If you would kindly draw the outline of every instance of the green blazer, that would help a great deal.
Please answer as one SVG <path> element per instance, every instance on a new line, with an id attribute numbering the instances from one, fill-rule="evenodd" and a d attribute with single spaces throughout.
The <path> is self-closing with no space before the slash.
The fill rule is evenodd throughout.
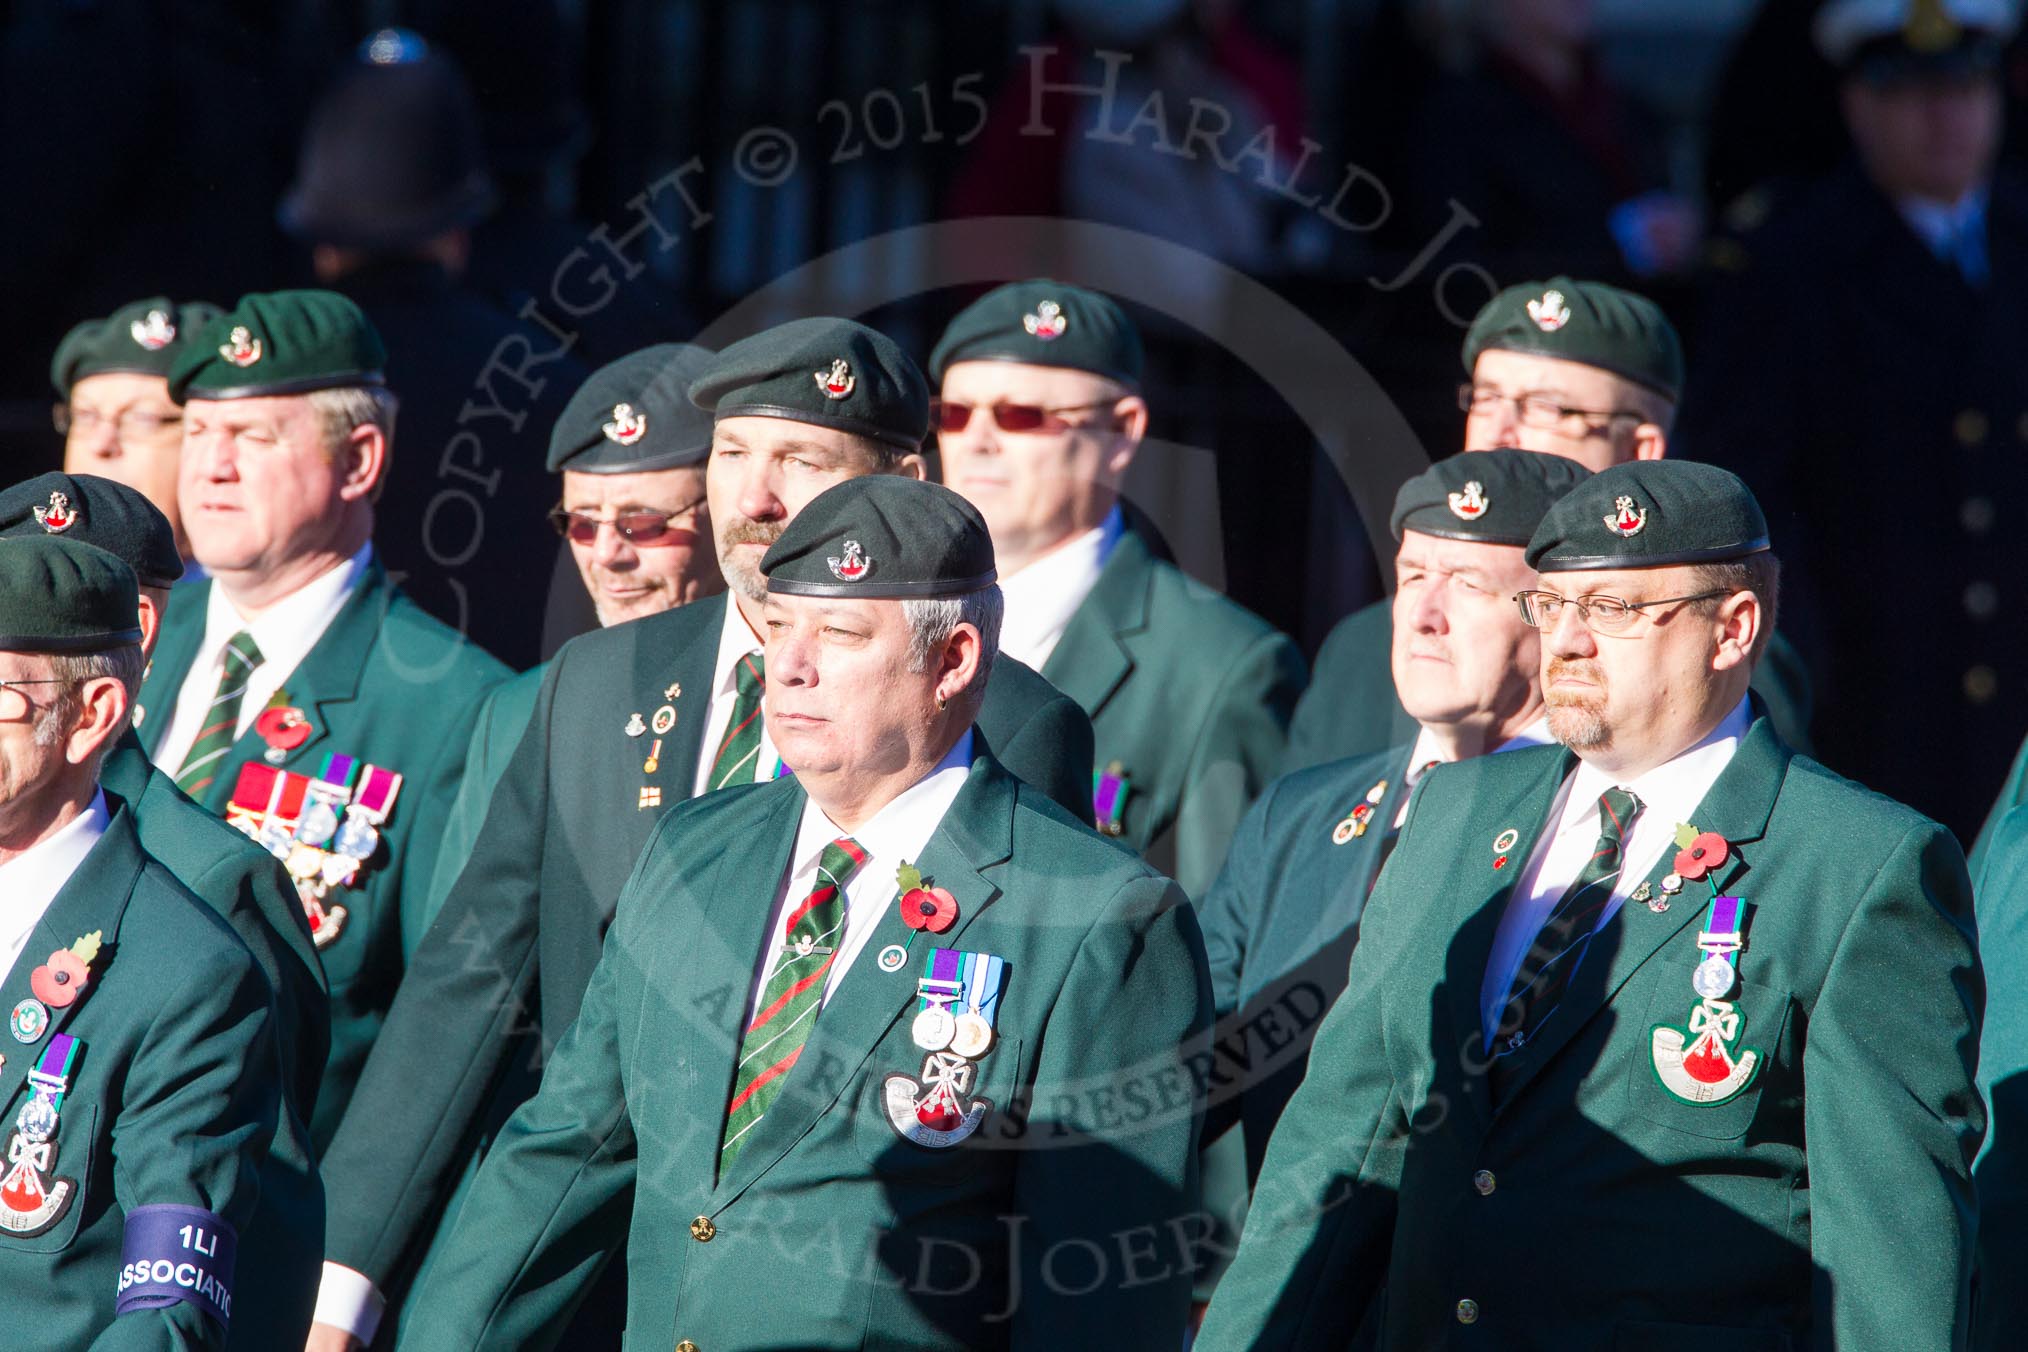
<path id="1" fill-rule="evenodd" d="M 1157 558 L 1131 530 L 1121 536 L 1090 594 L 1072 617 L 1041 673 L 1090 714 L 1100 772 L 1117 761 L 1129 782 L 1121 838 L 1197 897 L 1216 875 L 1233 831 L 1250 803 L 1280 767 L 1288 722 L 1306 677 L 1295 645 L 1257 617 Z"/>
<path id="2" fill-rule="evenodd" d="M 546 662 L 494 685 L 481 702 L 470 737 L 457 794 L 443 828 L 430 888 L 429 913 L 435 915 L 472 854 L 494 791 L 532 717 L 547 666 Z"/>
<path id="3" fill-rule="evenodd" d="M 435 1229 L 448 1190 L 477 1142 L 496 1121 L 488 1118 L 524 1032 L 539 1031 L 543 1047 L 554 1046 L 578 1011 L 623 885 L 664 813 L 691 795 L 727 597 L 720 596 L 572 639 L 549 663 L 529 726 L 499 782 L 468 863 L 408 973 L 351 1111 L 323 1159 L 328 1206 L 326 1257 L 363 1273 L 383 1288 Z M 1091 730 L 1079 707 L 1022 664 L 1002 658 L 995 665 L 977 729 L 1013 773 L 1088 812 Z M 651 772 L 644 767 L 657 737 L 625 733 L 633 713 L 649 721 L 665 703 L 676 715 Z"/>
<path id="4" fill-rule="evenodd" d="M 52 1229 L 28 1238 L 0 1229 L 0 1308 L 7 1312 L 9 1348 L 119 1350 L 223 1349 L 226 1332 L 190 1302 L 115 1316 L 126 1215 L 135 1207 L 168 1204 L 201 1208 L 221 1217 L 238 1232 L 242 1274 L 232 1288 L 243 1291 L 263 1268 L 253 1261 L 266 1238 L 256 1226 L 256 1194 L 281 1102 L 269 989 L 258 964 L 222 919 L 141 851 L 131 810 L 111 799 L 113 823 L 54 899 L 0 986 L 0 1007 L 12 1010 L 31 995 L 32 972 L 53 953 L 96 931 L 103 937 L 85 989 L 70 1006 L 50 1009 L 49 1027 L 30 1045 L 9 1037 L 0 1071 L 0 1138 L 12 1140 L 28 1094 L 27 1075 L 55 1035 L 67 1034 L 82 1042 L 62 1104 L 50 1176 L 71 1181 L 71 1199 Z M 244 1346 L 287 1347 L 301 1331 L 254 1328 L 240 1334 Z"/>
<path id="5" fill-rule="evenodd" d="M 1714 883 L 1748 902 L 1735 1046 L 1760 1053 L 1754 1078 L 1734 1098 L 1701 1106 L 1671 1096 L 1654 1067 L 1653 1030 L 1686 1026 L 1709 889 L 1694 883 L 1663 912 L 1629 901 L 1593 941 L 1554 1020 L 1516 1058 L 1501 1102 L 1485 1076 L 1479 995 L 1495 931 L 1519 868 L 1494 868 L 1496 834 L 1516 831 L 1510 859 L 1527 861 L 1574 759 L 1561 748 L 1526 749 L 1437 768 L 1427 778 L 1365 914 L 1345 993 L 1325 1020 L 1269 1150 L 1243 1242 L 1200 1335 L 1201 1350 L 1336 1348 L 1382 1296 L 1379 1347 L 1762 1352 L 1813 1347 L 1849 1352 L 1924 1352 L 1962 1347 L 1976 1210 L 1969 1174 L 1985 1117 L 1972 1082 L 1983 994 L 1962 854 L 1947 830 L 1792 753 L 1760 717 L 1693 817 L 1735 847 Z M 1645 880 L 1658 896 L 1668 857 Z"/>
<path id="6" fill-rule="evenodd" d="M 1300 1082 L 1317 1026 L 1342 991 L 1365 903 L 1387 853 L 1391 825 L 1408 793 L 1405 781 L 1410 744 L 1300 771 L 1274 781 L 1242 820 L 1217 880 L 1200 908 L 1220 1039 L 1241 1046 L 1245 1064 L 1214 1067 L 1205 1133 L 1211 1139 L 1237 1121 L 1243 1124 L 1248 1181 L 1256 1180 L 1270 1135 L 1288 1098 Z M 1350 823 L 1358 806 L 1371 809 L 1363 831 Z"/>
<path id="7" fill-rule="evenodd" d="M 244 1251 L 239 1262 L 240 1287 L 229 1346 L 251 1350 L 284 1345 L 306 1334 L 320 1278 L 324 1201 L 308 1131 L 330 1044 L 330 1007 L 323 971 L 294 885 L 277 859 L 181 793 L 169 776 L 154 768 L 131 730 L 107 753 L 100 771 L 101 787 L 124 802 L 133 820 L 141 847 L 229 925 L 259 965 L 273 998 L 273 1035 L 282 1099 L 274 1140 L 263 1168 L 251 1231 L 262 1239 Z"/>
<path id="8" fill-rule="evenodd" d="M 416 1294 L 402 1348 L 548 1348 L 599 1266 L 627 1242 L 629 1346 L 740 1349 L 1180 1347 L 1189 1285 L 1171 1219 L 1193 1215 L 1196 1115 L 1184 1049 L 1208 1024 L 1208 994 L 1196 918 L 1175 885 L 1113 847 L 984 754 L 918 861 L 925 875 L 958 899 L 953 929 L 917 943 L 901 971 L 882 972 L 874 955 L 910 937 L 892 904 L 822 1011 L 781 1095 L 724 1177 L 714 1174 L 755 969 L 806 799 L 795 782 L 745 787 L 690 802 L 665 818 L 628 884 L 580 1015 L 553 1057 L 539 1094 L 516 1114 L 485 1163 L 428 1284 Z M 1007 961 L 994 1042 L 965 1096 L 991 1105 L 978 1132 L 953 1148 L 931 1149 L 903 1140 L 887 1119 L 885 1080 L 919 1072 L 926 1058 L 910 1037 L 919 975 L 934 946 L 990 953 Z"/>
<path id="9" fill-rule="evenodd" d="M 392 1002 L 407 959 L 430 921 L 427 899 L 441 837 L 458 785 L 481 695 L 509 674 L 505 667 L 408 601 L 376 562 L 283 688 L 310 721 L 311 736 L 282 760 L 281 768 L 314 776 L 326 752 L 339 751 L 403 775 L 403 784 L 361 887 L 336 890 L 329 901 L 348 908 L 342 930 L 320 953 L 331 997 L 331 1049 L 311 1123 L 313 1144 L 320 1152 L 335 1132 L 367 1053 Z M 176 588 L 139 702 L 154 713 L 139 730 L 151 753 L 171 718 L 171 710 L 202 639 L 210 580 Z M 224 758 L 202 805 L 222 816 L 243 764 L 262 759 L 267 746 L 251 726 Z"/>
<path id="10" fill-rule="evenodd" d="M 2028 801 L 2028 740 L 2024 740 L 2014 759 L 2006 782 L 2002 787 L 1969 853 L 1969 866 L 1975 879 L 1984 876 L 1989 866 L 1991 853 L 1995 846 L 2001 824 L 2015 808 Z"/>
<path id="11" fill-rule="evenodd" d="M 1972 1346 L 1980 1352 L 2002 1352 L 2017 1345 L 2028 1311 L 2028 1292 L 2020 1279 L 2028 1249 L 2028 974 L 2023 965 L 2028 956 L 2028 808 L 2007 811 L 1991 828 L 1989 845 L 1975 890 L 1980 948 L 1986 963 L 1989 993 L 1980 1047 L 1978 1081 L 1990 1115 L 1989 1128 L 1974 1173 L 1979 1199 L 1979 1253 Z"/>
<path id="12" fill-rule="evenodd" d="M 1394 686 L 1390 660 L 1392 633 L 1391 600 L 1384 598 L 1349 615 L 1334 627 L 1317 653 L 1309 684 L 1290 725 L 1287 770 L 1368 753 L 1415 739 L 1417 725 L 1401 705 Z M 1753 678 L 1752 689 L 1765 705 L 1777 731 L 1790 746 L 1808 751 L 1812 696 L 1802 657 L 1779 631 L 1773 635 Z"/>

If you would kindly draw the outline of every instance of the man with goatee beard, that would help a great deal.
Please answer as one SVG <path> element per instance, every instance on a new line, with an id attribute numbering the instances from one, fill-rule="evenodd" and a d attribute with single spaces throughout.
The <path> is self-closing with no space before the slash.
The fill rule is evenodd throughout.
<path id="1" fill-rule="evenodd" d="M 1963 854 L 1946 829 L 1803 758 L 1782 742 L 1748 687 L 1754 658 L 1772 630 L 1778 574 L 1763 513 L 1740 479 L 1711 465 L 1665 460 L 1617 465 L 1580 484 L 1544 517 L 1524 556 L 1541 578 L 1515 600 L 1542 633 L 1543 691 L 1552 733 L 1564 743 L 1437 766 L 1413 801 L 1397 847 L 1366 907 L 1347 989 L 1317 1033 L 1305 1077 L 1274 1132 L 1244 1236 L 1197 1341 L 1203 1351 L 1340 1348 L 1368 1316 L 1387 1352 L 1464 1344 L 1519 1352 L 1813 1347 L 1939 1352 L 1964 1346 L 1976 1208 L 1969 1173 L 1986 1118 L 1972 1079 L 1984 1000 Z"/>
<path id="2" fill-rule="evenodd" d="M 689 385 L 689 399 L 715 417 L 704 483 L 719 562 L 730 593 L 572 639 L 549 663 L 527 731 L 502 775 L 467 863 L 418 949 L 390 1016 L 393 1039 L 364 1069 L 364 1098 L 356 1098 L 322 1163 L 330 1209 L 318 1347 L 345 1347 L 350 1336 L 371 1342 L 390 1286 L 405 1283 L 447 1213 L 445 1202 L 464 1162 L 533 1085 L 508 1062 L 519 1032 L 537 1029 L 543 1057 L 575 1018 L 623 885 L 664 810 L 696 794 L 793 773 L 778 757 L 759 714 L 765 676 L 758 610 L 768 596 L 759 561 L 800 509 L 833 483 L 876 472 L 923 478 L 920 446 L 929 429 L 927 385 L 911 359 L 887 337 L 849 320 L 816 318 L 788 322 L 725 348 Z M 1009 659 L 995 665 L 976 721 L 978 734 L 1005 767 L 1083 818 L 1089 813 L 1093 736 L 1083 711 L 1029 668 Z M 617 1347 L 624 1293 L 593 1292 L 566 1347 Z M 879 563 L 841 556 L 841 578 Z"/>

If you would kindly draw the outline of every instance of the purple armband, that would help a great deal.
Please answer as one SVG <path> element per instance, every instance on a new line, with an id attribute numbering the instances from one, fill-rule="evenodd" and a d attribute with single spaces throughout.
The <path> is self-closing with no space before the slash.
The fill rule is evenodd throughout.
<path id="1" fill-rule="evenodd" d="M 136 1206 L 125 1217 L 121 1269 L 116 1298 L 116 1315 L 165 1307 L 178 1302 L 192 1303 L 223 1326 L 229 1326 L 237 1237 L 232 1225 L 203 1208 L 170 1204 Z"/>

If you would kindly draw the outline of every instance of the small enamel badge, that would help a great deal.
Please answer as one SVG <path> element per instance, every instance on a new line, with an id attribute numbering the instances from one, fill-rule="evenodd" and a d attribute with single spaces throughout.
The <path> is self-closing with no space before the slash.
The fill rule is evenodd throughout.
<path id="1" fill-rule="evenodd" d="M 1526 310 L 1530 317 L 1540 330 L 1546 333 L 1557 332 L 1569 322 L 1571 314 L 1561 290 L 1549 289 L 1538 299 L 1527 301 Z"/>
<path id="2" fill-rule="evenodd" d="M 1038 303 L 1034 312 L 1024 315 L 1023 324 L 1026 331 L 1040 341 L 1049 342 L 1061 336 L 1067 330 L 1067 319 L 1058 303 L 1052 300 L 1043 300 Z"/>
<path id="3" fill-rule="evenodd" d="M 679 683 L 672 683 L 670 686 L 666 687 L 663 693 L 665 699 L 672 702 L 681 697 L 682 689 Z"/>
<path id="4" fill-rule="evenodd" d="M 646 734 L 648 727 L 640 712 L 636 711 L 630 715 L 624 727 L 625 734 L 632 739 Z"/>
<path id="5" fill-rule="evenodd" d="M 227 362 L 238 367 L 250 367 L 261 359 L 263 350 L 261 341 L 253 338 L 249 329 L 244 326 L 235 326 L 230 331 L 227 342 L 219 347 L 219 354 Z"/>
<path id="6" fill-rule="evenodd" d="M 1644 528 L 1646 517 L 1645 508 L 1637 508 L 1631 496 L 1621 495 L 1615 498 L 1614 514 L 1601 518 L 1607 527 L 1623 537 L 1630 538 L 1638 534 Z"/>
<path id="7" fill-rule="evenodd" d="M 647 428 L 647 417 L 645 413 L 636 412 L 629 403 L 614 404 L 611 421 L 602 425 L 602 433 L 609 440 L 621 445 L 633 445 L 643 437 Z"/>
<path id="8" fill-rule="evenodd" d="M 1384 779 L 1374 785 L 1367 793 L 1363 801 L 1353 807 L 1346 817 L 1337 824 L 1332 834 L 1334 845 L 1342 845 L 1365 834 L 1369 827 L 1377 806 L 1385 797 L 1389 782 Z"/>
<path id="9" fill-rule="evenodd" d="M 1122 762 L 1115 760 L 1093 775 L 1095 827 L 1100 833 L 1112 837 L 1121 837 L 1124 832 L 1124 814 L 1131 787 L 1131 779 Z"/>
<path id="10" fill-rule="evenodd" d="M 863 554 L 859 541 L 848 540 L 843 543 L 843 557 L 827 557 L 827 563 L 832 573 L 842 581 L 857 582 L 863 579 L 872 569 L 872 560 Z"/>
<path id="11" fill-rule="evenodd" d="M 177 331 L 166 311 L 159 309 L 151 309 L 144 318 L 132 322 L 129 329 L 130 335 L 136 344 L 149 351 L 160 351 L 173 341 Z"/>
<path id="12" fill-rule="evenodd" d="M 826 398 L 833 400 L 843 400 L 852 393 L 857 381 L 845 359 L 835 359 L 828 371 L 815 373 L 813 378 Z"/>
<path id="13" fill-rule="evenodd" d="M 657 736 L 666 735 L 677 723 L 677 714 L 673 706 L 665 704 L 657 709 L 652 717 L 650 726 Z"/>
<path id="14" fill-rule="evenodd" d="M 68 496 L 59 491 L 52 491 L 47 506 L 37 506 L 32 510 L 36 520 L 47 534 L 62 534 L 78 523 L 80 517 L 71 507 Z"/>
<path id="15" fill-rule="evenodd" d="M 1510 827 L 1499 833 L 1494 840 L 1492 848 L 1496 854 L 1504 854 L 1512 850 L 1518 842 L 1518 830 Z"/>
<path id="16" fill-rule="evenodd" d="M 1491 504 L 1484 492 L 1482 483 L 1469 480 L 1461 491 L 1450 492 L 1447 496 L 1450 511 L 1460 519 L 1470 521 L 1483 516 Z"/>
<path id="17" fill-rule="evenodd" d="M 19 1001 L 10 1013 L 10 1033 L 17 1042 L 32 1044 L 39 1041 L 48 1028 L 50 1016 L 48 1009 L 40 1000 L 30 997 Z"/>

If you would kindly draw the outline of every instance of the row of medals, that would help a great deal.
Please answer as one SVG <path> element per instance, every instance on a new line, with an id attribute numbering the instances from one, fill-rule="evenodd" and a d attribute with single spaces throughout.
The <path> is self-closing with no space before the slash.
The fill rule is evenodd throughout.
<path id="1" fill-rule="evenodd" d="M 934 1002 L 916 1015 L 911 1028 L 913 1040 L 920 1048 L 932 1053 L 947 1051 L 974 1061 L 990 1050 L 994 1040 L 993 1026 L 974 1008 L 954 1014 L 951 1007 L 959 998 L 957 992 L 946 996 L 925 991 L 925 996 Z"/>

